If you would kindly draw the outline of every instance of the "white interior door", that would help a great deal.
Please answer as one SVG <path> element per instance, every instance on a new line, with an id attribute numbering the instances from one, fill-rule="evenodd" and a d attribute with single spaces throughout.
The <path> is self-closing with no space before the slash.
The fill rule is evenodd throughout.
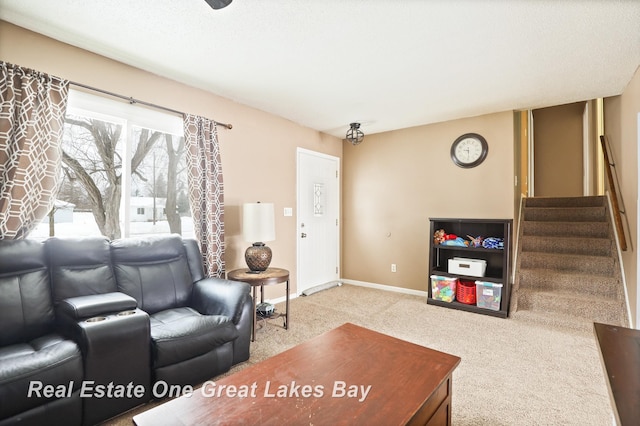
<path id="1" fill-rule="evenodd" d="M 299 148 L 297 154 L 297 254 L 298 258 L 297 267 L 297 293 L 300 294 L 308 288 L 334 281 L 339 280 L 339 172 L 339 158 Z"/>

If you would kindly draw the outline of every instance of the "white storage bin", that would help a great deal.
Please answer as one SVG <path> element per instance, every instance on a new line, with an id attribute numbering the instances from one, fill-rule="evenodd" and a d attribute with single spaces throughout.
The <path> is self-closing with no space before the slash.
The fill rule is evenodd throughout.
<path id="1" fill-rule="evenodd" d="M 476 281 L 476 305 L 479 307 L 485 308 L 496 311 L 500 310 L 502 288 L 502 284 L 482 281 Z"/>
<path id="2" fill-rule="evenodd" d="M 455 257 L 448 260 L 448 273 L 478 277 L 484 277 L 486 269 L 486 260 L 478 259 L 471 259 L 465 258 Z"/>

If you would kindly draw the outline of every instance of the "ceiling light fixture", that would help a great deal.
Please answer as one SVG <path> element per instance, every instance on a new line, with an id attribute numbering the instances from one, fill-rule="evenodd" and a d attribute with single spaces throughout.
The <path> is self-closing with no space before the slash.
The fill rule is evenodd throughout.
<path id="1" fill-rule="evenodd" d="M 349 129 L 346 134 L 346 140 L 355 146 L 359 144 L 363 141 L 364 137 L 364 133 L 360 130 L 360 123 L 351 123 Z"/>
<path id="2" fill-rule="evenodd" d="M 233 0 L 205 0 L 208 5 L 212 8 L 218 10 L 216 9 L 221 9 L 229 5 L 232 1 Z"/>

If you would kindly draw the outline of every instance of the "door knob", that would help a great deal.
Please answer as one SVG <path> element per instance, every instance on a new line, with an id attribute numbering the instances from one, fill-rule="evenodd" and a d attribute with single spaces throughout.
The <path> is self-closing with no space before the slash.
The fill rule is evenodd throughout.
<path id="1" fill-rule="evenodd" d="M 305 233 L 301 233 L 301 238 L 306 238 L 307 236 L 307 234 Z"/>

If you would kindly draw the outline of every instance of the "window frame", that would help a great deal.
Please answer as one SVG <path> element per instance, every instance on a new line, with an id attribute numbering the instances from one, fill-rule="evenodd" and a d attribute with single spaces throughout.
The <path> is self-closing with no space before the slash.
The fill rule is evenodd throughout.
<path id="1" fill-rule="evenodd" d="M 122 183 L 120 210 L 120 225 L 123 239 L 131 236 L 131 170 L 132 148 L 134 127 L 144 128 L 169 134 L 179 137 L 184 137 L 183 117 L 179 115 L 161 111 L 157 109 L 100 95 L 93 94 L 70 87 L 69 92 L 66 115 L 75 115 L 115 123 L 123 126 L 124 144 L 122 156 L 122 171 L 121 175 Z"/>

